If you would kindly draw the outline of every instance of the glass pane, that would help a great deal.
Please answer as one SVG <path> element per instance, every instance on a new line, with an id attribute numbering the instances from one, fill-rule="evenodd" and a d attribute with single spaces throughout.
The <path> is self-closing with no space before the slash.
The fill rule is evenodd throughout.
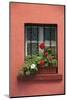
<path id="1" fill-rule="evenodd" d="M 39 35 L 38 33 L 39 37 L 39 42 L 43 42 L 43 27 L 39 26 Z"/>
<path id="2" fill-rule="evenodd" d="M 56 27 L 51 27 L 51 40 L 56 41 Z"/>
<path id="3" fill-rule="evenodd" d="M 51 27 L 51 46 L 56 46 L 56 27 Z"/>
<path id="4" fill-rule="evenodd" d="M 31 26 L 26 26 L 26 40 L 30 40 L 31 28 Z"/>
<path id="5" fill-rule="evenodd" d="M 51 46 L 56 46 L 56 41 L 52 41 L 51 39 Z"/>
<path id="6" fill-rule="evenodd" d="M 27 43 L 27 55 L 30 55 L 30 43 Z"/>
<path id="7" fill-rule="evenodd" d="M 37 36 L 37 26 L 32 26 L 32 41 L 36 40 L 36 42 L 38 37 Z"/>
<path id="8" fill-rule="evenodd" d="M 44 30 L 44 35 L 45 33 L 44 38 L 44 39 L 50 41 L 50 27 L 45 27 Z"/>
<path id="9" fill-rule="evenodd" d="M 32 43 L 32 52 L 33 56 L 35 54 L 37 54 L 37 43 Z"/>
<path id="10" fill-rule="evenodd" d="M 50 27 L 44 27 L 44 36 L 45 46 L 50 46 Z"/>

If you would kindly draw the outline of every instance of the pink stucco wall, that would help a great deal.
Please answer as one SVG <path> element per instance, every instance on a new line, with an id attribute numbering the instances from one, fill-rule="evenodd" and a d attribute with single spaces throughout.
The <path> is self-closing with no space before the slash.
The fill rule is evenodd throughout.
<path id="1" fill-rule="evenodd" d="M 64 92 L 64 6 L 45 5 L 36 4 L 32 4 L 16 3 L 10 3 L 10 12 L 11 12 L 10 16 L 11 20 L 10 25 L 11 23 L 10 32 L 10 96 L 24 96 L 28 95 L 26 96 L 35 95 L 40 95 L 57 94 L 63 94 Z M 24 62 L 24 23 L 39 23 L 44 24 L 42 23 L 46 24 L 44 23 L 53 24 L 57 24 L 58 26 L 58 68 L 59 74 L 60 72 L 63 76 L 63 77 L 62 81 L 56 82 L 28 82 L 24 83 L 24 82 L 19 83 L 16 76 L 19 69 L 20 69 L 20 64 L 21 66 Z"/>

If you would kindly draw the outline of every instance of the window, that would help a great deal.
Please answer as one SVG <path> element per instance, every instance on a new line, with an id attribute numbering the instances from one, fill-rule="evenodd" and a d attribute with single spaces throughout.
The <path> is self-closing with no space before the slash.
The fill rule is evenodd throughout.
<path id="1" fill-rule="evenodd" d="M 25 44 L 26 42 L 26 48 L 25 46 L 26 50 L 26 56 L 29 55 L 33 56 L 31 55 L 39 54 L 40 50 L 39 48 L 39 44 L 43 42 L 45 43 L 45 47 L 50 47 L 54 52 L 55 54 L 57 51 L 57 25 L 55 24 L 46 24 L 42 25 L 38 24 L 25 24 L 25 28 L 26 38 Z"/>

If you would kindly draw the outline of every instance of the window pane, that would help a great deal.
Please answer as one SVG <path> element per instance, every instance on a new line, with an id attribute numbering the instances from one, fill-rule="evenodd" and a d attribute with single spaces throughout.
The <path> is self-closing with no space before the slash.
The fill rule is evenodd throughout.
<path id="1" fill-rule="evenodd" d="M 43 27 L 39 26 L 39 41 L 40 43 L 43 42 Z"/>
<path id="2" fill-rule="evenodd" d="M 30 52 L 30 43 L 27 43 L 27 55 L 31 55 Z"/>
<path id="3" fill-rule="evenodd" d="M 50 27 L 44 27 L 44 36 L 45 46 L 50 46 Z"/>
<path id="4" fill-rule="evenodd" d="M 32 52 L 33 56 L 35 54 L 37 54 L 37 43 L 32 43 Z"/>
<path id="5" fill-rule="evenodd" d="M 44 38 L 44 39 L 50 41 L 50 27 L 45 27 L 44 30 L 44 35 L 45 33 Z"/>
<path id="6" fill-rule="evenodd" d="M 56 27 L 51 27 L 51 46 L 56 46 Z"/>
<path id="7" fill-rule="evenodd" d="M 51 27 L 51 40 L 56 41 L 56 27 Z"/>
<path id="8" fill-rule="evenodd" d="M 27 43 L 27 55 L 31 55 L 31 53 L 32 51 L 32 55 L 37 54 L 37 43 Z"/>
<path id="9" fill-rule="evenodd" d="M 56 46 L 56 41 L 52 41 L 51 39 L 51 46 Z"/>
<path id="10" fill-rule="evenodd" d="M 37 34 L 37 26 L 32 26 L 32 41 L 35 41 L 33 40 L 37 41 L 37 37 L 38 39 Z"/>
<path id="11" fill-rule="evenodd" d="M 26 36 L 27 40 L 30 40 L 31 28 L 31 26 L 29 25 L 27 26 L 26 27 Z"/>

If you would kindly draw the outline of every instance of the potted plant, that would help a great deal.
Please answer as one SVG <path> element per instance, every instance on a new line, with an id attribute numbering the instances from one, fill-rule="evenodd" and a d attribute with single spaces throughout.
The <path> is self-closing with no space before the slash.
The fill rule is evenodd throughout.
<path id="1" fill-rule="evenodd" d="M 57 63 L 56 54 L 54 53 L 53 52 L 51 48 L 50 47 L 46 48 L 44 43 L 41 43 L 39 46 L 39 48 L 43 51 L 38 54 L 40 55 L 32 55 L 32 58 L 31 56 L 27 56 L 25 59 L 24 65 L 23 66 L 21 70 L 19 71 L 18 76 L 19 77 L 22 79 L 22 77 L 26 77 L 27 78 L 32 77 L 37 74 L 50 74 L 54 73 L 52 74 L 57 73 Z"/>

